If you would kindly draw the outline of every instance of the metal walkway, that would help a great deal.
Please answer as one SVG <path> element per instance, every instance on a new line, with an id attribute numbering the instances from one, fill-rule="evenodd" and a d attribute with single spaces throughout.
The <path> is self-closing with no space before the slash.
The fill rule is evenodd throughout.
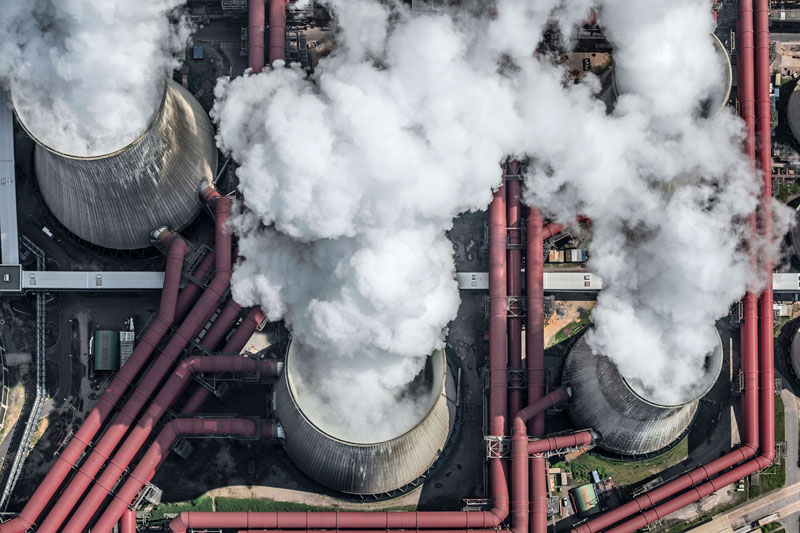
<path id="1" fill-rule="evenodd" d="M 602 279 L 598 276 L 589 272 L 544 272 L 544 292 L 599 292 L 603 287 Z M 488 272 L 458 272 L 457 277 L 459 290 L 472 291 L 488 291 L 489 277 Z M 800 273 L 774 273 L 773 278 L 773 293 L 795 293 L 800 294 Z"/>
<path id="2" fill-rule="evenodd" d="M 14 160 L 13 117 L 8 93 L 0 88 L 0 253 L 0 264 L 15 265 L 19 263 L 18 234 Z"/>

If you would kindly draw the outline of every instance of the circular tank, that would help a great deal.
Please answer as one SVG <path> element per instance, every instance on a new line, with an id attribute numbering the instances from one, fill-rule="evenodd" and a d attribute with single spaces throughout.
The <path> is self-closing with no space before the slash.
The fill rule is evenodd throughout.
<path id="1" fill-rule="evenodd" d="M 186 89 L 168 79 L 160 106 L 147 129 L 127 146 L 112 153 L 96 156 L 78 157 L 60 152 L 56 148 L 44 145 L 24 124 L 24 117 L 18 117 L 19 122 L 36 143 L 34 162 L 37 180 L 44 200 L 56 218 L 74 235 L 93 244 L 107 248 L 128 250 L 150 247 L 149 234 L 155 227 L 168 226 L 177 230 L 187 225 L 195 216 L 201 206 L 197 193 L 200 184 L 212 182 L 217 163 L 217 152 L 212 124 L 203 108 Z"/>
<path id="2" fill-rule="evenodd" d="M 702 104 L 703 109 L 702 114 L 706 118 L 714 115 L 720 111 L 727 103 L 731 92 L 733 80 L 733 73 L 730 58 L 722 42 L 713 33 L 711 35 L 720 63 L 720 68 L 723 73 L 723 82 L 721 86 L 716 87 L 714 91 Z M 617 76 L 612 72 L 612 83 L 614 94 L 617 95 L 625 93 L 626 89 L 622 83 L 618 83 Z"/>
<path id="3" fill-rule="evenodd" d="M 302 365 L 296 362 L 302 357 L 296 352 L 307 349 L 297 342 L 292 342 L 288 350 L 283 373 L 275 388 L 272 407 L 285 432 L 284 448 L 299 469 L 319 483 L 340 492 L 361 495 L 373 495 L 387 493 L 410 484 L 424 474 L 442 453 L 455 421 L 456 388 L 443 350 L 435 352 L 428 358 L 421 387 L 415 385 L 416 392 L 430 407 L 425 415 L 411 429 L 378 442 L 371 442 L 368 426 L 357 438 L 342 439 L 324 412 L 318 412 L 311 408 L 313 402 L 305 401 L 299 390 L 309 391 L 305 386 Z"/>
<path id="4" fill-rule="evenodd" d="M 577 428 L 592 428 L 601 435 L 599 446 L 606 451 L 625 456 L 641 456 L 655 453 L 668 447 L 684 435 L 695 415 L 699 401 L 714 385 L 721 369 L 722 361 L 721 341 L 715 351 L 707 356 L 706 366 L 709 370 L 705 377 L 701 393 L 671 405 L 660 404 L 649 399 L 647 391 L 637 382 L 627 380 L 620 375 L 615 364 L 606 356 L 593 354 L 584 334 L 574 346 L 565 364 L 563 382 L 572 386 L 573 397 L 568 407 L 570 417 Z"/>

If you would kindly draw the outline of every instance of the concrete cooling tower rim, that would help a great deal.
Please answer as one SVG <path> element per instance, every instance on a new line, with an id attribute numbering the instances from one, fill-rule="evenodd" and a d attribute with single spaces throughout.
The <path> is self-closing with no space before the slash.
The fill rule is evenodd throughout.
<path id="1" fill-rule="evenodd" d="M 288 387 L 289 395 L 297 412 L 312 426 L 320 433 L 332 440 L 349 446 L 366 447 L 373 447 L 380 444 L 401 440 L 422 425 L 432 416 L 437 405 L 437 399 L 441 391 L 445 389 L 447 376 L 447 361 L 444 349 L 438 350 L 431 354 L 430 358 L 435 363 L 432 368 L 434 375 L 431 381 L 430 398 L 430 405 L 424 416 L 409 429 L 390 438 L 374 442 L 348 440 L 341 438 L 322 428 L 304 408 L 302 398 L 297 392 L 295 380 L 297 371 L 293 356 L 297 347 L 302 346 L 302 343 L 290 342 L 287 352 L 283 375 Z"/>
<path id="2" fill-rule="evenodd" d="M 644 389 L 634 381 L 624 377 L 620 374 L 622 381 L 629 390 L 642 401 L 655 407 L 672 408 L 686 405 L 698 400 L 707 394 L 714 386 L 721 371 L 723 362 L 722 351 L 722 343 L 718 333 L 715 328 L 714 331 L 718 341 L 713 352 L 709 353 L 706 357 L 710 357 L 710 367 L 704 378 L 707 382 L 700 393 L 687 397 L 676 403 L 663 403 L 652 400 L 648 398 L 648 391 Z"/>
<path id="3" fill-rule="evenodd" d="M 167 82 L 165 82 L 161 97 L 160 103 L 154 111 L 149 119 L 148 126 L 134 139 L 130 142 L 111 152 L 100 154 L 80 156 L 63 152 L 43 142 L 39 138 L 27 125 L 24 118 L 14 103 L 14 98 L 13 94 L 11 95 L 12 105 L 19 124 L 29 137 L 33 140 L 40 146 L 50 152 L 61 157 L 77 160 L 91 161 L 92 160 L 99 160 L 115 156 L 127 150 L 141 141 L 149 132 L 153 127 L 157 119 L 163 110 L 167 97 Z"/>

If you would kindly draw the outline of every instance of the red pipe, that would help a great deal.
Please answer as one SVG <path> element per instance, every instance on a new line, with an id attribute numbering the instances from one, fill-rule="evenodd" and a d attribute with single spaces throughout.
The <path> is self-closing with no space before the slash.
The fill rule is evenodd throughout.
<path id="1" fill-rule="evenodd" d="M 759 212 L 759 222 L 762 239 L 772 243 L 772 173 L 771 120 L 769 20 L 769 0 L 758 0 L 756 6 L 756 84 L 759 152 L 763 183 Z M 774 355 L 773 266 L 768 254 L 759 254 L 765 258 L 760 266 L 766 277 L 765 289 L 760 296 L 760 366 L 759 370 L 761 415 L 762 455 L 772 461 L 774 454 Z"/>
<path id="2" fill-rule="evenodd" d="M 190 281 L 179 294 L 175 313 L 175 322 L 180 324 L 196 301 L 200 293 L 201 287 Z M 196 279 L 203 280 L 213 266 L 215 261 L 215 254 L 211 250 L 203 259 L 193 274 Z"/>
<path id="3" fill-rule="evenodd" d="M 698 500 L 716 489 L 744 477 L 769 465 L 774 457 L 774 376 L 771 284 L 761 298 L 761 319 L 759 324 L 756 295 L 749 291 L 744 298 L 744 323 L 742 327 L 742 371 L 744 378 L 742 404 L 744 444 L 737 449 L 596 519 L 574 528 L 573 532 L 585 533 L 599 531 L 637 512 L 643 514 L 609 531 L 632 531 Z M 741 111 L 748 133 L 745 148 L 751 161 L 755 161 L 754 67 L 753 44 L 753 15 L 752 0 L 740 0 L 740 31 L 742 52 L 739 59 L 741 86 Z M 769 78 L 768 63 L 769 59 L 768 8 L 765 0 L 759 0 L 758 28 L 759 32 L 759 123 L 762 168 L 771 168 L 771 162 L 768 90 Z M 771 215 L 767 215 L 771 198 L 771 175 L 765 172 L 762 199 L 759 211 L 762 221 L 762 236 L 771 239 Z M 760 432 L 761 455 L 710 481 L 706 481 L 728 468 L 754 456 L 759 444 Z M 691 486 L 696 487 L 673 499 L 646 512 L 645 509 Z M 756 217 L 752 215 L 748 221 L 754 240 L 756 235 Z M 771 281 L 772 265 L 762 265 Z M 755 390 L 760 379 L 760 401 Z M 761 341 L 761 351 L 759 356 L 759 336 Z M 764 98 L 768 104 L 762 108 Z M 750 255 L 754 257 L 754 245 Z"/>
<path id="4" fill-rule="evenodd" d="M 505 180 L 507 199 L 507 211 L 508 243 L 511 247 L 507 250 L 507 293 L 509 298 L 520 297 L 522 292 L 521 273 L 521 224 L 520 179 Z M 522 318 L 520 314 L 516 313 L 508 318 L 508 366 L 513 369 L 522 369 Z M 522 408 L 522 398 L 521 381 L 515 379 L 515 388 L 511 389 L 509 395 L 508 413 L 515 414 Z M 516 160 L 508 163 L 509 172 L 516 177 L 519 173 L 519 164 Z"/>
<path id="5" fill-rule="evenodd" d="M 129 509 L 125 509 L 125 510 L 120 521 L 120 533 L 136 533 L 136 511 Z"/>
<path id="6" fill-rule="evenodd" d="M 364 532 L 388 531 L 398 529 L 428 533 L 446 532 L 453 533 L 459 529 L 469 533 L 496 532 L 496 529 L 473 529 L 478 528 L 495 527 L 469 518 L 479 518 L 487 513 L 469 512 L 331 512 L 183 512 L 169 523 L 172 533 L 185 533 L 188 528 L 265 528 L 276 531 L 290 529 L 356 533 L 362 528 Z M 529 442 L 526 433 L 525 420 L 543 412 L 550 407 L 566 400 L 569 396 L 565 389 L 559 389 L 520 411 L 514 422 L 514 432 L 512 440 L 513 471 L 520 470 L 527 472 L 527 449 L 532 449 L 536 453 L 542 453 L 567 446 L 588 444 L 593 440 L 590 432 Z M 527 531 L 527 502 L 516 502 L 519 493 L 524 501 L 527 490 L 527 480 L 522 480 L 518 491 L 515 490 L 515 507 L 513 532 L 520 533 Z M 432 529 L 452 526 L 458 529 Z M 515 478 L 515 483 L 519 483 L 520 478 Z M 516 528 L 521 523 L 521 529 Z M 97 530 L 102 533 L 106 530 Z"/>
<path id="7" fill-rule="evenodd" d="M 257 74 L 261 72 L 265 64 L 265 0 L 249 0 L 249 10 L 248 49 L 249 67 L 253 73 Z"/>
<path id="8" fill-rule="evenodd" d="M 129 359 L 121 369 L 62 453 L 58 455 L 56 462 L 30 498 L 20 514 L 10 521 L 0 525 L 0 533 L 22 533 L 31 527 L 50 501 L 61 484 L 71 471 L 108 417 L 115 409 L 117 403 L 136 377 L 151 355 L 155 347 L 168 331 L 173 322 L 181 276 L 183 260 L 187 249 L 186 243 L 180 239 L 171 239 L 167 259 L 165 278 L 158 315 L 155 321 L 137 345 Z"/>
<path id="9" fill-rule="evenodd" d="M 247 314 L 222 350 L 222 353 L 239 353 L 245 347 L 247 342 L 259 326 L 263 323 L 266 318 L 265 313 L 258 307 L 253 307 Z"/>
<path id="10" fill-rule="evenodd" d="M 215 276 L 193 308 L 191 312 L 172 337 L 145 377 L 137 386 L 127 401 L 62 494 L 59 500 L 39 529 L 41 533 L 62 532 L 61 525 L 133 423 L 138 412 L 146 405 L 162 379 L 168 372 L 183 350 L 197 335 L 213 313 L 229 284 L 231 272 L 231 235 L 225 226 L 231 209 L 231 200 L 221 196 L 210 187 L 203 192 L 204 200 L 216 208 Z"/>
<path id="11" fill-rule="evenodd" d="M 272 67 L 277 60 L 285 61 L 286 25 L 286 12 L 287 0 L 270 0 L 269 19 L 269 63 Z"/>
<path id="12" fill-rule="evenodd" d="M 264 319 L 265 315 L 259 307 L 253 307 L 247 314 L 229 340 L 222 349 L 222 353 L 227 354 L 238 354 Z M 208 400 L 211 395 L 211 391 L 199 385 L 191 395 L 180 411 L 181 414 L 191 414 L 199 411 L 203 404 Z"/>
<path id="13" fill-rule="evenodd" d="M 528 370 L 528 402 L 533 403 L 543 396 L 545 389 L 544 362 L 544 295 L 543 286 L 544 264 L 544 240 L 563 230 L 563 225 L 550 223 L 544 229 L 540 210 L 529 207 L 527 223 L 527 263 L 526 274 L 528 311 L 526 337 L 526 355 Z M 534 532 L 546 531 L 547 523 L 547 498 L 546 465 L 543 457 L 538 456 L 531 459 L 530 487 L 525 490 L 530 490 L 530 530 Z M 545 433 L 543 413 L 528 422 L 529 434 L 537 438 Z M 527 470 L 524 477 L 528 477 Z"/>
<path id="14" fill-rule="evenodd" d="M 490 408 L 489 433 L 493 436 L 502 436 L 506 434 L 507 390 L 507 364 L 506 357 L 507 349 L 506 338 L 507 316 L 506 253 L 506 220 L 505 187 L 501 186 L 496 192 L 489 208 L 489 228 L 490 250 L 489 264 L 490 288 L 490 329 L 489 333 L 490 351 Z"/>
<path id="15" fill-rule="evenodd" d="M 203 337 L 201 344 L 210 351 L 214 351 L 215 348 L 230 329 L 241 311 L 241 306 L 235 302 L 232 298 L 229 298 L 225 305 L 217 317 L 212 325 Z"/>
<path id="16" fill-rule="evenodd" d="M 213 373 L 230 372 L 240 375 L 259 373 L 264 376 L 277 376 L 278 362 L 271 360 L 263 360 L 259 361 L 249 358 L 234 356 L 199 356 L 186 359 L 182 361 L 136 424 L 86 496 L 62 531 L 67 532 L 82 532 L 107 495 L 112 492 L 118 481 L 148 438 L 159 421 L 169 408 L 183 392 L 195 373 L 207 372 Z M 111 526 L 120 518 L 122 508 L 119 513 L 112 517 Z"/>
<path id="17" fill-rule="evenodd" d="M 229 418 L 177 418 L 167 423 L 127 480 L 117 492 L 95 525 L 91 529 L 93 533 L 106 533 L 111 531 L 116 522 L 125 512 L 140 490 L 152 476 L 162 459 L 169 454 L 172 443 L 180 437 L 190 435 L 235 435 L 239 437 L 255 437 L 257 428 L 253 420 Z M 260 438 L 275 438 L 278 433 L 275 421 L 263 421 L 260 425 Z"/>

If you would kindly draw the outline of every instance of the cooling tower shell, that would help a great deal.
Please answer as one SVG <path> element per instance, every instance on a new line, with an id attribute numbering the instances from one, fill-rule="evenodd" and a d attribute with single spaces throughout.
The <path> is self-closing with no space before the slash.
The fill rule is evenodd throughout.
<path id="1" fill-rule="evenodd" d="M 731 92 L 733 81 L 733 72 L 730 57 L 724 45 L 715 34 L 711 34 L 714 46 L 718 56 L 723 74 L 723 82 L 721 86 L 717 87 L 705 102 L 703 116 L 712 116 L 719 112 L 727 103 Z M 614 94 L 617 96 L 626 92 L 625 88 L 618 82 L 615 69 L 612 73 L 612 83 Z"/>
<path id="2" fill-rule="evenodd" d="M 563 381 L 572 387 L 573 397 L 568 407 L 568 413 L 576 427 L 593 429 L 602 436 L 598 444 L 605 451 L 624 456 L 645 456 L 664 450 L 681 438 L 688 429 L 694 417 L 701 397 L 707 393 L 716 381 L 722 366 L 722 348 L 720 343 L 712 359 L 711 370 L 713 379 L 709 379 L 710 385 L 697 397 L 678 405 L 660 405 L 644 398 L 620 375 L 615 364 L 606 356 L 593 354 L 584 334 L 574 346 L 565 364 Z"/>
<path id="3" fill-rule="evenodd" d="M 796 83 L 792 92 L 789 98 L 787 112 L 789 128 L 795 141 L 800 145 L 800 83 Z"/>
<path id="4" fill-rule="evenodd" d="M 118 151 L 100 156 L 77 157 L 62 153 L 38 140 L 34 132 L 29 131 L 18 114 L 18 121 L 36 143 L 34 162 L 38 184 L 44 200 L 56 218 L 77 237 L 101 247 L 124 250 L 144 248 L 150 245 L 149 234 L 155 228 L 166 226 L 180 230 L 195 217 L 201 205 L 198 195 L 199 184 L 212 182 L 217 163 L 217 152 L 212 124 L 203 108 L 186 89 L 168 79 L 160 106 L 149 126 L 136 140 Z"/>
<path id="5" fill-rule="evenodd" d="M 800 381 L 800 329 L 798 329 L 793 338 L 790 350 L 790 361 L 793 373 L 794 373 L 796 378 Z"/>
<path id="6" fill-rule="evenodd" d="M 299 407 L 292 384 L 292 375 L 296 370 L 292 363 L 293 349 L 300 344 L 292 343 L 289 348 L 283 373 L 276 386 L 273 398 L 273 409 L 285 432 L 284 448 L 297 467 L 316 482 L 340 492 L 358 495 L 381 495 L 409 485 L 426 473 L 441 454 L 454 425 L 456 410 L 456 388 L 454 380 L 447 370 L 447 360 L 443 349 L 432 354 L 434 376 L 433 381 L 439 392 L 429 411 L 415 427 L 396 438 L 370 444 L 351 443 L 337 438 L 319 429 Z"/>

